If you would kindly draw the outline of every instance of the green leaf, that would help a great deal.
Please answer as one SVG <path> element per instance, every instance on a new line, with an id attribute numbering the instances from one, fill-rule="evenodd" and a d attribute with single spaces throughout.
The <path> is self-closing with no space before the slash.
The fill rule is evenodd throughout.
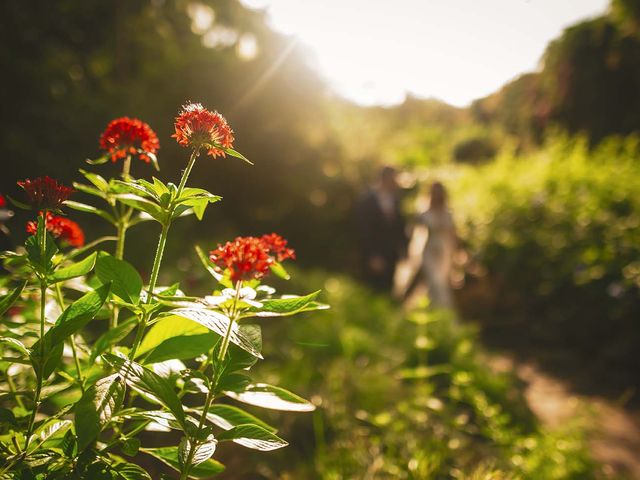
<path id="1" fill-rule="evenodd" d="M 288 280 L 291 278 L 289 274 L 286 270 L 282 265 L 281 263 L 273 263 L 270 267 L 271 272 L 278 277 L 284 279 L 284 280 Z"/>
<path id="2" fill-rule="evenodd" d="M 53 284 L 88 274 L 94 267 L 97 259 L 97 252 L 94 252 L 93 254 L 78 262 L 68 266 L 55 270 L 53 274 L 49 276 L 49 284 Z"/>
<path id="3" fill-rule="evenodd" d="M 96 261 L 95 270 L 97 276 L 101 282 L 106 283 L 111 282 L 112 286 L 112 293 L 120 298 L 124 301 L 133 304 L 138 304 L 143 284 L 142 278 L 134 267 L 126 261 L 117 259 L 106 252 L 100 252 Z"/>
<path id="4" fill-rule="evenodd" d="M 158 199 L 162 197 L 162 196 L 166 194 L 170 194 L 169 190 L 165 184 L 157 178 L 153 177 L 153 183 L 149 182 L 145 179 L 141 179 L 137 180 L 137 183 L 144 187 L 147 191 L 153 193 L 154 197 Z"/>
<path id="5" fill-rule="evenodd" d="M 81 248 L 75 249 L 66 254 L 66 258 L 71 259 L 84 254 L 85 252 L 93 250 L 98 245 L 107 241 L 117 241 L 117 237 L 113 236 L 103 236 L 85 245 Z"/>
<path id="6" fill-rule="evenodd" d="M 75 428 L 78 439 L 78 451 L 84 450 L 89 445 L 95 441 L 103 428 L 107 425 L 121 404 L 124 397 L 124 382 L 119 374 L 114 374 L 99 380 L 93 385 L 86 390 L 82 397 L 75 406 Z"/>
<path id="7" fill-rule="evenodd" d="M 154 410 L 148 410 L 142 411 L 141 410 L 127 415 L 134 417 L 140 417 L 151 421 L 157 423 L 162 426 L 168 428 L 182 431 L 183 428 L 172 413 L 166 411 Z M 191 426 L 192 429 L 197 429 L 198 425 L 198 420 L 194 419 L 193 417 L 187 416 L 187 421 Z"/>
<path id="8" fill-rule="evenodd" d="M 27 238 L 25 242 L 25 246 L 30 263 L 33 269 L 38 272 L 45 274 L 51 269 L 52 263 L 51 261 L 53 257 L 58 251 L 56 244 L 52 236 L 47 231 L 46 233 L 42 216 L 38 216 L 37 223 L 37 233 Z M 42 259 L 40 244 L 44 235 L 46 236 L 45 255 Z"/>
<path id="9" fill-rule="evenodd" d="M 225 336 L 229 328 L 231 329 L 229 340 L 236 345 L 259 358 L 263 358 L 259 350 L 254 343 L 254 339 L 242 331 L 237 323 L 232 321 L 222 313 L 211 310 L 191 308 L 183 308 L 171 311 L 171 314 L 185 318 L 196 322 L 223 337 Z"/>
<path id="10" fill-rule="evenodd" d="M 254 416 L 234 406 L 223 404 L 214 404 L 209 409 L 207 413 L 206 418 L 211 422 L 224 430 L 228 430 L 239 425 L 248 424 L 255 424 L 270 432 L 275 433 L 276 429 Z"/>
<path id="11" fill-rule="evenodd" d="M 119 194 L 132 194 L 136 196 L 140 196 L 146 199 L 150 197 L 154 200 L 159 203 L 162 195 L 157 193 L 157 190 L 153 187 L 148 187 L 149 182 L 127 181 L 113 180 L 111 186 L 113 191 Z"/>
<path id="12" fill-rule="evenodd" d="M 9 348 L 21 354 L 22 357 L 29 357 L 29 352 L 25 346 L 18 340 L 13 338 L 7 337 L 0 337 L 0 344 L 5 344 Z"/>
<path id="13" fill-rule="evenodd" d="M 181 471 L 184 471 L 186 466 L 191 449 L 195 450 L 194 451 L 191 461 L 191 466 L 193 467 L 203 463 L 210 459 L 216 451 L 217 441 L 211 434 L 206 441 L 195 445 L 188 437 L 183 437 L 180 442 L 178 449 L 178 458 Z"/>
<path id="14" fill-rule="evenodd" d="M 138 452 L 140 448 L 141 444 L 140 440 L 136 438 L 128 438 L 121 444 L 121 449 L 124 454 L 128 456 L 135 456 Z"/>
<path id="15" fill-rule="evenodd" d="M 141 449 L 141 451 L 150 455 L 158 459 L 167 465 L 180 472 L 180 468 L 178 452 L 178 447 L 161 447 L 159 448 L 155 448 Z M 208 478 L 224 471 L 225 467 L 220 463 L 210 458 L 204 462 L 191 468 L 190 473 L 190 477 L 201 478 Z"/>
<path id="16" fill-rule="evenodd" d="M 314 302 L 320 292 L 321 291 L 317 291 L 305 296 L 261 300 L 262 307 L 255 307 L 251 309 L 252 316 L 264 317 L 281 316 L 286 316 L 295 314 L 304 311 L 327 308 Z"/>
<path id="17" fill-rule="evenodd" d="M 47 351 L 44 362 L 44 365 L 42 369 L 42 376 L 43 380 L 47 379 L 58 367 L 60 365 L 64 348 L 64 343 L 59 343 Z M 32 351 L 32 358 L 31 358 L 33 366 L 37 365 L 37 356 L 33 358 L 33 349 Z M 37 369 L 35 370 L 39 373 Z"/>
<path id="18" fill-rule="evenodd" d="M 258 358 L 231 343 L 228 350 L 228 357 L 225 364 L 225 372 L 233 372 L 241 370 L 247 370 L 257 362 Z"/>
<path id="19" fill-rule="evenodd" d="M 43 373 L 43 379 L 47 379 L 60 363 L 65 340 L 85 326 L 99 311 L 109 295 L 110 285 L 104 285 L 97 289 L 89 292 L 66 308 L 53 327 L 45 334 L 44 338 L 39 340 L 31 347 L 30 354 L 31 361 L 37 374 Z M 40 343 L 44 341 L 44 357 L 41 358 Z"/>
<path id="20" fill-rule="evenodd" d="M 74 181 L 73 185 L 75 189 L 84 193 L 101 198 L 105 200 L 107 199 L 106 194 L 98 189 L 91 186 L 82 184 Z"/>
<path id="21" fill-rule="evenodd" d="M 137 353 L 137 358 L 146 354 L 144 363 L 155 363 L 170 359 L 187 359 L 194 358 L 209 351 L 218 340 L 218 336 L 209 331 L 206 327 L 187 319 L 172 315 L 161 319 L 151 327 L 141 343 Z"/>
<path id="22" fill-rule="evenodd" d="M 104 164 L 108 162 L 110 158 L 110 154 L 106 154 L 98 158 L 93 160 L 91 159 L 85 159 L 86 163 L 90 164 L 91 165 L 99 165 Z"/>
<path id="23" fill-rule="evenodd" d="M 15 199 L 11 196 L 7 194 L 7 197 L 13 205 L 23 210 L 31 210 L 32 208 L 29 204 L 19 201 Z"/>
<path id="24" fill-rule="evenodd" d="M 176 201 L 176 203 L 182 203 L 184 200 L 198 198 L 205 198 L 210 200 L 213 202 L 221 201 L 222 197 L 211 193 L 205 189 L 190 187 L 184 188 L 180 197 Z"/>
<path id="25" fill-rule="evenodd" d="M 282 388 L 262 383 L 251 385 L 242 393 L 231 392 L 224 392 L 228 396 L 244 403 L 260 407 L 274 410 L 306 412 L 315 410 L 315 406 L 306 400 Z"/>
<path id="26" fill-rule="evenodd" d="M 177 421 L 175 416 L 171 412 L 167 412 L 163 410 L 137 410 L 139 411 L 127 414 L 130 418 L 143 418 L 158 424 L 163 427 L 175 430 L 183 431 L 182 425 Z M 198 428 L 198 424 L 195 421 L 194 428 Z M 191 417 L 187 417 L 188 421 L 192 421 Z"/>
<path id="27" fill-rule="evenodd" d="M 132 317 L 112 328 L 99 337 L 95 343 L 90 356 L 89 363 L 93 363 L 94 360 L 111 346 L 123 339 L 133 330 L 138 323 L 138 319 L 136 317 Z"/>
<path id="28" fill-rule="evenodd" d="M 111 466 L 110 473 L 115 475 L 115 480 L 151 480 L 151 476 L 141 467 L 135 464 L 130 463 L 126 462 L 119 462 Z"/>
<path id="29" fill-rule="evenodd" d="M 33 433 L 32 439 L 37 439 L 38 443 L 31 443 L 30 451 L 34 451 L 38 446 L 43 444 L 48 440 L 53 438 L 62 436 L 65 433 L 71 428 L 72 424 L 71 420 L 60 420 L 56 418 L 53 418 L 40 425 Z"/>
<path id="30" fill-rule="evenodd" d="M 63 203 L 70 208 L 79 211 L 93 214 L 99 216 L 115 226 L 117 222 L 113 216 L 107 212 L 90 205 L 70 200 L 68 200 Z"/>
<path id="31" fill-rule="evenodd" d="M 200 246 L 196 245 L 195 250 L 200 261 L 207 271 L 219 282 L 223 279 L 223 274 L 216 271 L 213 264 L 209 258 L 204 252 Z M 231 287 L 230 283 L 224 286 Z"/>
<path id="32" fill-rule="evenodd" d="M 143 151 L 139 151 L 139 153 L 143 153 L 150 159 L 153 166 L 156 171 L 160 171 L 159 163 L 158 162 L 157 157 L 154 153 L 141 150 Z"/>
<path id="33" fill-rule="evenodd" d="M 163 183 L 162 181 L 155 177 L 152 177 L 153 183 L 155 190 L 159 196 L 166 193 L 170 193 L 171 191 L 168 186 Z"/>
<path id="34" fill-rule="evenodd" d="M 129 193 L 118 194 L 114 197 L 122 203 L 148 214 L 162 224 L 166 219 L 166 213 L 160 205 L 148 199 L 138 195 Z"/>
<path id="35" fill-rule="evenodd" d="M 215 203 L 221 200 L 222 197 L 212 194 L 204 189 L 194 188 L 185 188 L 180 198 L 176 199 L 176 204 L 192 207 L 195 214 L 198 220 L 202 220 L 205 210 L 209 203 Z"/>
<path id="36" fill-rule="evenodd" d="M 45 335 L 45 344 L 48 348 L 52 348 L 56 345 L 62 343 L 73 334 L 83 328 L 100 310 L 108 297 L 111 285 L 107 284 L 87 293 L 67 307 L 55 324 Z M 32 351 L 37 347 L 33 346 Z"/>
<path id="37" fill-rule="evenodd" d="M 249 386 L 251 382 L 251 378 L 244 374 L 236 372 L 230 373 L 225 371 L 222 375 L 217 385 L 217 391 L 221 391 L 242 392 Z"/>
<path id="38" fill-rule="evenodd" d="M 238 158 L 252 165 L 253 165 L 253 163 L 245 157 L 245 156 L 231 148 L 225 148 L 217 146 L 215 147 L 221 149 L 226 153 L 233 157 Z"/>
<path id="39" fill-rule="evenodd" d="M 258 425 L 252 424 L 243 424 L 234 427 L 218 435 L 218 441 L 226 441 L 230 440 L 251 449 L 263 451 L 270 451 L 285 447 L 289 444 L 286 441 L 269 431 Z"/>
<path id="40" fill-rule="evenodd" d="M 101 176 L 97 174 L 89 172 L 83 169 L 79 169 L 80 173 L 97 188 L 102 191 L 105 192 L 108 190 L 109 186 L 108 182 Z"/>
<path id="41" fill-rule="evenodd" d="M 17 421 L 15 415 L 11 409 L 0 407 L 0 424 L 8 424 L 12 426 L 17 426 Z"/>
<path id="42" fill-rule="evenodd" d="M 19 298 L 21 293 L 27 284 L 27 281 L 26 281 L 11 291 L 0 299 L 0 315 L 3 315 L 15 302 Z"/>
<path id="43" fill-rule="evenodd" d="M 150 370 L 139 364 L 109 353 L 105 353 L 103 357 L 110 365 L 119 370 L 120 374 L 128 385 L 132 388 L 156 399 L 163 405 L 167 407 L 174 415 L 182 427 L 186 429 L 186 419 L 181 402 L 169 382 Z"/>

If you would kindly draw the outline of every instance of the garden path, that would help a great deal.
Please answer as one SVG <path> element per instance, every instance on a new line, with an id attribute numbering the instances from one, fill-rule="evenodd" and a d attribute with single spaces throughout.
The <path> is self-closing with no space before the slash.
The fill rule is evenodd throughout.
<path id="1" fill-rule="evenodd" d="M 518 376 L 527 384 L 525 395 L 531 409 L 545 425 L 553 427 L 582 416 L 586 414 L 590 433 L 590 445 L 594 458 L 603 464 L 606 473 L 613 478 L 626 478 L 640 480 L 640 411 L 626 409 L 605 399 L 597 397 L 589 397 L 572 393 L 566 383 L 543 372 L 530 363 L 512 365 Z"/>

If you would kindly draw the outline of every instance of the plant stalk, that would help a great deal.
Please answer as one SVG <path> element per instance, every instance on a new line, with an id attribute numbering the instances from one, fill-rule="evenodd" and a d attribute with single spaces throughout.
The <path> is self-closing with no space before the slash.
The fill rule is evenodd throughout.
<path id="1" fill-rule="evenodd" d="M 40 252 L 42 264 L 42 271 L 40 277 L 40 290 L 41 294 L 40 303 L 40 326 L 39 349 L 39 367 L 35 373 L 37 382 L 34 398 L 34 403 L 28 424 L 24 450 L 24 455 L 26 456 L 34 426 L 36 416 L 41 402 L 40 398 L 41 396 L 44 372 L 43 373 L 44 364 L 45 344 L 44 346 L 45 324 L 46 290 L 47 290 L 46 275 L 47 266 L 46 249 L 47 226 L 46 217 L 47 210 L 44 210 L 41 215 L 43 227 L 43 231 L 40 246 Z"/>
<path id="2" fill-rule="evenodd" d="M 148 293 L 145 304 L 149 304 L 152 300 L 153 292 L 156 286 L 162 259 L 166 245 L 169 230 L 171 223 L 172 216 L 175 205 L 172 204 L 169 209 L 169 214 L 162 228 L 154 260 L 148 288 Z M 199 154 L 199 150 L 194 149 L 190 157 L 187 166 L 183 172 L 179 185 L 176 198 L 180 197 L 185 186 L 191 171 Z M 148 319 L 148 313 L 144 313 L 141 320 L 129 357 L 130 361 L 134 359 L 138 348 L 145 330 Z"/>
<path id="3" fill-rule="evenodd" d="M 233 325 L 237 318 L 238 312 L 237 305 L 239 301 L 240 293 L 242 282 L 238 281 L 236 284 L 236 292 L 232 309 L 232 313 L 230 317 L 230 322 L 222 342 L 217 358 L 217 367 L 215 373 L 215 381 L 212 382 L 205 401 L 202 414 L 199 421 L 198 430 L 199 435 L 204 425 L 206 419 L 206 415 L 215 397 L 215 392 L 221 371 L 221 367 L 227 352 L 229 344 L 229 340 Z M 192 444 L 188 455 L 185 470 L 181 472 L 180 480 L 186 480 L 190 472 L 194 455 L 199 442 L 196 439 Z"/>
<path id="4" fill-rule="evenodd" d="M 73 357 L 77 372 L 78 382 L 80 388 L 83 395 L 85 391 L 84 384 L 84 380 L 80 364 L 75 341 L 74 335 L 71 335 L 69 338 Z M 64 311 L 65 307 L 64 300 L 61 289 L 60 284 L 56 282 L 55 289 L 57 301 L 62 311 Z"/>
<path id="5" fill-rule="evenodd" d="M 199 154 L 199 149 L 194 149 L 189 159 L 187 166 L 183 172 L 181 180 L 178 188 L 177 197 L 180 197 L 185 186 L 188 178 L 197 158 L 198 158 Z"/>
<path id="6" fill-rule="evenodd" d="M 123 168 L 121 176 L 126 181 L 130 179 L 131 156 L 132 155 L 127 155 L 123 162 Z"/>
<path id="7" fill-rule="evenodd" d="M 123 259 L 124 255 L 125 238 L 128 227 L 124 221 L 121 218 L 117 226 L 117 240 L 115 254 L 116 259 L 121 260 Z"/>

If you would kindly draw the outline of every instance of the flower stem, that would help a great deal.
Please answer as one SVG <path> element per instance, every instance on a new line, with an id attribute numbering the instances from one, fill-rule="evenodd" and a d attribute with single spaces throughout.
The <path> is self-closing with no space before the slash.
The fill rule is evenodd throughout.
<path id="1" fill-rule="evenodd" d="M 156 286 L 162 259 L 166 245 L 167 238 L 175 205 L 173 203 L 169 209 L 167 219 L 163 224 L 155 256 L 149 283 L 148 294 L 145 304 L 149 304 L 152 300 L 153 292 Z M 180 197 L 185 187 L 187 180 L 199 154 L 199 150 L 194 149 L 190 157 L 187 166 L 183 172 L 179 185 L 176 198 Z M 141 320 L 129 357 L 132 361 L 134 358 L 142 338 L 148 318 L 148 313 L 144 313 Z"/>
<path id="2" fill-rule="evenodd" d="M 219 349 L 217 360 L 219 365 L 222 363 L 226 355 L 228 349 L 230 336 L 232 329 L 233 323 L 235 322 L 237 315 L 237 305 L 239 301 L 240 293 L 242 282 L 238 281 L 236 284 L 236 293 L 234 298 L 234 302 L 232 308 L 232 313 L 230 317 L 230 323 L 228 328 L 223 339 L 220 350 Z"/>
<path id="3" fill-rule="evenodd" d="M 230 322 L 222 342 L 217 358 L 217 364 L 215 367 L 214 378 L 210 385 L 200 419 L 197 432 L 200 433 L 204 425 L 206 419 L 206 415 L 215 397 L 216 388 L 222 372 L 222 365 L 228 349 L 229 344 L 229 340 L 233 325 L 237 318 L 238 314 L 238 310 L 237 306 L 239 301 L 242 281 L 236 282 L 236 291 L 230 317 Z M 185 468 L 181 473 L 180 480 L 186 480 L 190 472 L 194 455 L 198 445 L 198 440 L 194 440 L 191 445 L 187 460 L 185 464 Z"/>
<path id="4" fill-rule="evenodd" d="M 132 155 L 127 155 L 123 162 L 123 168 L 121 176 L 126 181 L 130 179 L 131 156 Z"/>
<path id="5" fill-rule="evenodd" d="M 163 226 L 159 239 L 154 260 L 148 288 L 147 298 L 146 296 L 145 304 L 149 304 L 151 301 L 153 296 L 153 292 L 156 286 L 162 259 L 166 244 L 170 225 L 170 221 L 167 221 Z M 143 336 L 149 314 L 145 311 L 142 316 L 140 324 L 129 356 L 129 360 L 133 360 Z"/>
<path id="6" fill-rule="evenodd" d="M 78 383 L 81 391 L 84 395 L 85 390 L 84 385 L 84 380 L 81 367 L 79 362 L 79 358 L 77 352 L 74 335 L 71 335 L 69 338 L 73 357 L 77 372 Z M 60 284 L 56 282 L 55 289 L 57 301 L 62 311 L 64 311 L 65 307 L 64 300 L 61 289 Z"/>
<path id="7" fill-rule="evenodd" d="M 180 197 L 185 186 L 188 178 L 197 158 L 198 158 L 199 154 L 199 149 L 194 149 L 191 155 L 187 166 L 183 172 L 181 180 L 178 188 L 177 197 Z"/>
<path id="8" fill-rule="evenodd" d="M 24 455 L 26 456 L 34 426 L 36 416 L 41 402 L 40 398 L 41 396 L 44 372 L 43 373 L 44 366 L 45 344 L 44 338 L 45 332 L 45 318 L 46 296 L 47 285 L 46 280 L 47 263 L 46 252 L 46 239 L 47 235 L 46 220 L 46 209 L 41 213 L 42 225 L 42 235 L 40 243 L 40 253 L 42 264 L 42 271 L 40 277 L 40 325 L 39 348 L 39 358 L 38 367 L 36 371 L 36 379 L 37 383 L 35 392 L 33 409 L 30 416 L 25 440 Z"/>
<path id="9" fill-rule="evenodd" d="M 151 302 L 154 290 L 156 287 L 163 256 L 170 226 L 170 221 L 167 221 L 163 226 L 159 239 L 153 265 L 149 283 L 148 293 L 145 303 L 148 304 Z"/>
<path id="10" fill-rule="evenodd" d="M 122 214 L 118 220 L 117 227 L 117 240 L 115 254 L 115 258 L 119 260 L 123 260 L 124 254 L 124 249 L 126 234 L 128 227 L 127 222 L 124 220 Z M 117 305 L 114 305 L 112 309 L 111 314 L 109 321 L 109 325 L 110 329 L 116 328 L 118 324 L 119 308 Z"/>
<path id="11" fill-rule="evenodd" d="M 115 254 L 116 259 L 122 260 L 124 255 L 124 249 L 126 232 L 129 226 L 121 219 L 118 223 L 117 228 L 117 240 Z"/>

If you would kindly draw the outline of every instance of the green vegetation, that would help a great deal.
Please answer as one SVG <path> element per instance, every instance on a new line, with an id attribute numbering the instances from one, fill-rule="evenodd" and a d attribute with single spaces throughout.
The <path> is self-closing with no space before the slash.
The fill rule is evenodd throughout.
<path id="1" fill-rule="evenodd" d="M 176 222 L 171 234 L 212 248 L 223 237 L 279 231 L 296 247 L 301 267 L 293 291 L 324 289 L 332 309 L 304 319 L 263 319 L 265 362 L 257 368 L 260 379 L 300 392 L 321 408 L 311 416 L 267 416 L 292 445 L 269 455 L 241 456 L 223 444 L 218 451 L 232 478 L 281 477 L 335 480 L 361 477 L 423 479 L 579 479 L 602 478 L 586 449 L 587 418 L 552 431 L 540 425 L 522 399 L 523 385 L 512 375 L 494 373 L 478 340 L 536 361 L 589 392 L 610 394 L 621 402 L 638 398 L 640 286 L 640 1 L 613 0 L 609 13 L 571 26 L 548 47 L 538 71 L 524 74 L 467 108 L 456 108 L 435 100 L 410 98 L 396 107 L 362 108 L 331 96 L 322 80 L 308 67 L 305 48 L 268 28 L 264 14 L 228 0 L 86 2 L 42 1 L 1 3 L 0 57 L 5 68 L 0 150 L 3 160 L 0 194 L 15 194 L 15 180 L 47 173 L 71 184 L 81 160 L 98 152 L 97 134 L 110 119 L 124 115 L 141 117 L 168 140 L 175 112 L 186 99 L 196 99 L 226 114 L 237 132 L 238 148 L 256 163 L 250 170 L 241 163 L 202 158 L 192 173 L 193 184 L 223 196 L 221 207 L 209 210 L 201 223 Z M 348 278 L 358 273 L 352 221 L 353 201 L 383 163 L 393 163 L 419 179 L 440 179 L 448 186 L 460 236 L 470 257 L 465 270 L 465 285 L 459 292 L 461 324 L 440 313 L 427 313 L 423 306 L 407 311 L 386 299 L 375 297 Z M 134 272 L 150 273 L 149 238 L 158 236 L 151 222 L 133 226 L 126 249 Z M 185 286 L 211 294 L 183 242 L 169 242 L 164 261 L 177 266 Z M 161 140 L 162 178 L 178 178 L 184 162 L 175 142 Z M 102 220 L 75 210 L 70 216 L 95 238 L 113 234 Z M 25 303 L 25 324 L 38 326 L 37 299 L 14 282 L 14 294 Z M 113 342 L 125 341 L 134 324 L 122 323 L 121 338 L 104 339 L 92 355 L 80 344 L 82 360 L 91 363 Z M 7 222 L 14 247 L 22 243 L 27 215 L 19 211 Z M 50 406 L 63 407 L 80 399 L 77 389 L 70 396 L 53 392 Z M 241 40 L 255 41 L 257 54 L 251 58 L 239 55 Z M 154 173 L 150 166 L 134 161 L 132 175 L 147 179 Z M 115 176 L 119 167 L 108 164 L 96 168 L 104 177 Z M 479 335 L 464 324 L 479 320 Z M 106 329 L 85 332 L 92 341 Z M 24 424 L 26 408 L 14 415 Z M 163 270 L 159 284 L 171 284 Z M 77 373 L 68 361 L 66 375 Z M 78 202 L 91 198 L 80 191 Z M 195 18 L 213 19 L 206 26 Z"/>
<path id="2" fill-rule="evenodd" d="M 502 345 L 514 349 L 525 343 L 547 351 L 547 361 L 555 354 L 562 360 L 575 362 L 574 368 L 587 362 L 592 383 L 615 387 L 620 391 L 631 386 L 640 365 L 636 351 L 640 338 L 636 320 L 640 317 L 640 218 L 640 151 L 637 137 L 618 139 L 612 138 L 590 151 L 584 138 L 554 137 L 538 152 L 526 156 L 502 155 L 494 162 L 483 167 L 464 169 L 451 185 L 462 236 L 475 259 L 488 269 L 488 279 L 469 278 L 468 294 L 472 296 L 477 283 L 489 282 L 493 298 L 485 298 L 486 305 L 467 305 L 467 312 L 477 317 L 484 311 L 486 316 L 498 315 L 500 320 L 508 319 L 499 329 Z"/>
<path id="3" fill-rule="evenodd" d="M 488 357 L 478 349 L 475 333 L 444 313 L 428 313 L 422 305 L 405 313 L 389 300 L 375 296 L 348 279 L 317 273 L 297 288 L 324 288 L 323 300 L 331 303 L 331 310 L 314 313 L 313 318 L 277 319 L 265 329 L 265 364 L 259 375 L 300 391 L 321 406 L 312 420 L 301 417 L 282 434 L 293 439 L 289 451 L 275 452 L 270 459 L 252 457 L 265 470 L 295 478 L 347 479 L 354 478 L 441 479 L 597 479 L 597 470 L 587 451 L 583 427 L 577 423 L 554 431 L 541 426 L 527 408 L 518 382 L 512 375 L 496 373 L 488 365 Z"/>

